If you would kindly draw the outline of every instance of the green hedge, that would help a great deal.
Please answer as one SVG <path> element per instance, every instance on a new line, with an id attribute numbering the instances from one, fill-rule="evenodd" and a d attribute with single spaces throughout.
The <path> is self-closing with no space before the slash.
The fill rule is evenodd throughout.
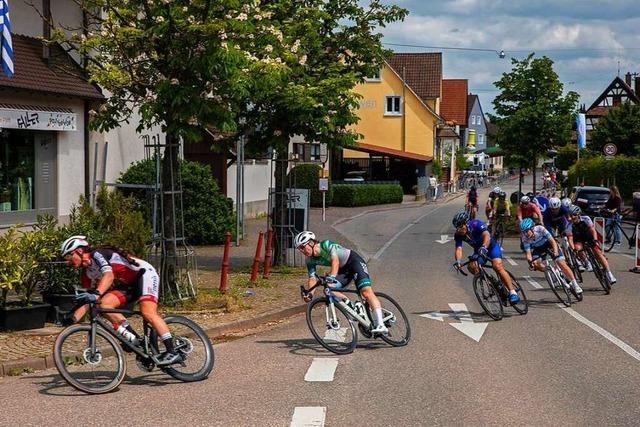
<path id="1" fill-rule="evenodd" d="M 292 180 L 292 185 L 296 188 L 310 189 L 310 205 L 313 207 L 322 207 L 322 193 L 319 189 L 319 177 L 322 167 L 314 164 L 301 164 L 292 169 L 289 174 Z M 330 206 L 332 201 L 333 193 L 333 186 L 329 182 L 329 189 L 326 195 L 326 205 Z"/>
<path id="2" fill-rule="evenodd" d="M 610 184 L 615 183 L 619 188 L 623 199 L 630 199 L 633 192 L 640 190 L 640 157 L 628 157 L 620 156 L 607 161 L 604 157 L 599 156 L 590 158 L 582 159 L 570 168 L 569 173 L 569 182 L 571 187 L 578 181 L 584 181 L 585 185 L 607 185 L 607 179 Z"/>
<path id="3" fill-rule="evenodd" d="M 349 207 L 393 203 L 401 203 L 403 199 L 403 191 L 401 186 L 396 184 L 335 184 L 333 187 L 333 197 L 332 206 L 344 206 Z"/>

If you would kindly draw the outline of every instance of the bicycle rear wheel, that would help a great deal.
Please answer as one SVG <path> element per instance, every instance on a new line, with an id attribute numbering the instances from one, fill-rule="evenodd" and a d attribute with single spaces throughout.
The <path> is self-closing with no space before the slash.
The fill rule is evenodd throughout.
<path id="1" fill-rule="evenodd" d="M 322 296 L 311 301 L 307 307 L 306 316 L 307 323 L 310 330 L 315 339 L 326 349 L 336 354 L 348 354 L 354 351 L 357 344 L 357 332 L 347 312 L 340 306 L 336 304 L 330 305 L 326 297 Z"/>
<path id="2" fill-rule="evenodd" d="M 571 307 L 571 296 L 570 291 L 567 286 L 562 283 L 562 279 L 557 275 L 557 273 L 550 268 L 545 269 L 545 276 L 548 283 L 551 289 L 561 303 L 567 307 Z"/>
<path id="3" fill-rule="evenodd" d="M 491 282 L 481 275 L 476 275 L 473 280 L 473 284 L 474 292 L 485 313 L 495 320 L 501 320 L 504 314 L 501 297 L 498 291 Z"/>
<path id="4" fill-rule="evenodd" d="M 525 293 L 523 289 L 515 278 L 511 272 L 507 271 L 507 272 L 511 279 L 511 281 L 517 293 L 521 300 L 516 304 L 510 304 L 516 311 L 522 315 L 526 314 L 528 311 L 528 301 Z"/>
<path id="5" fill-rule="evenodd" d="M 119 386 L 126 374 L 126 361 L 123 352 L 115 338 L 101 328 L 97 326 L 94 345 L 90 344 L 91 324 L 79 324 L 68 327 L 59 334 L 54 345 L 54 362 L 61 376 L 73 387 L 86 393 L 99 394 L 110 392 Z"/>
<path id="6" fill-rule="evenodd" d="M 606 295 L 610 294 L 611 289 L 611 285 L 605 272 L 602 266 L 595 256 L 592 248 L 587 248 L 587 254 L 588 258 L 592 265 L 594 274 L 604 290 Z"/>
<path id="7" fill-rule="evenodd" d="M 392 298 L 384 293 L 376 292 L 376 295 L 380 301 L 382 309 L 384 323 L 388 330 L 388 335 L 380 335 L 380 338 L 387 343 L 395 347 L 405 346 L 409 343 L 411 335 L 410 323 L 405 313 L 398 303 Z M 370 313 L 371 317 L 375 315 L 374 313 Z"/>
<path id="8" fill-rule="evenodd" d="M 603 248 L 605 252 L 610 252 L 615 244 L 615 233 L 616 227 L 620 226 L 613 220 L 611 223 L 605 226 L 605 242 Z M 622 231 L 619 232 L 622 234 Z"/>
<path id="9" fill-rule="evenodd" d="M 168 316 L 163 319 L 169 328 L 174 342 L 174 348 L 183 356 L 183 361 L 161 369 L 169 375 L 181 381 L 188 382 L 200 381 L 206 379 L 212 371 L 214 364 L 214 352 L 212 344 L 206 333 L 194 321 L 182 316 Z M 150 341 L 155 352 L 160 353 L 160 339 L 155 330 L 151 329 L 150 336 Z"/>

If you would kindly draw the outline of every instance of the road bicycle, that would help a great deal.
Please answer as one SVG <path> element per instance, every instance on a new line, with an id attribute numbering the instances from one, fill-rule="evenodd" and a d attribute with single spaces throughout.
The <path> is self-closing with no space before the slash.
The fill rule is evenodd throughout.
<path id="1" fill-rule="evenodd" d="M 405 346 L 409 343 L 411 335 L 410 323 L 405 313 L 398 303 L 391 297 L 381 292 L 375 293 L 381 304 L 384 324 L 388 329 L 388 334 L 374 335 L 371 331 L 374 326 L 373 320 L 374 314 L 365 299 L 361 297 L 357 290 L 341 289 L 332 289 L 324 277 L 318 277 L 318 282 L 308 290 L 301 286 L 301 297 L 305 296 L 318 287 L 323 287 L 323 295 L 315 298 L 308 304 L 306 311 L 307 324 L 314 338 L 326 349 L 337 354 L 347 354 L 353 352 L 357 344 L 358 338 L 358 330 L 367 338 L 378 338 L 395 347 Z M 334 295 L 334 292 L 357 295 L 347 303 L 341 298 Z"/>
<path id="2" fill-rule="evenodd" d="M 560 302 L 567 307 L 570 307 L 572 303 L 572 294 L 578 300 L 582 299 L 580 295 L 576 294 L 571 287 L 569 282 L 555 262 L 549 260 L 550 256 L 549 252 L 544 252 L 532 258 L 532 263 L 540 259 L 544 265 L 544 275 L 549 286 Z"/>
<path id="3" fill-rule="evenodd" d="M 182 356 L 182 361 L 168 366 L 157 366 L 163 345 L 157 333 L 147 321 L 143 321 L 143 335 L 137 337 L 138 343 L 132 343 L 117 332 L 109 321 L 101 315 L 105 313 L 116 313 L 141 316 L 141 312 L 124 309 L 104 309 L 94 302 L 89 304 L 88 312 L 89 322 L 71 325 L 62 331 L 55 341 L 53 354 L 56 367 L 67 383 L 79 390 L 91 394 L 100 394 L 109 392 L 118 387 L 125 377 L 127 361 L 124 352 L 132 352 L 135 356 L 137 365 L 142 371 L 151 372 L 156 367 L 171 376 L 181 381 L 190 382 L 206 379 L 212 371 L 214 363 L 214 352 L 212 344 L 205 332 L 194 322 L 186 317 L 170 315 L 164 318 L 173 337 L 175 350 Z M 71 313 L 80 307 L 85 303 L 75 306 Z"/>
<path id="4" fill-rule="evenodd" d="M 593 269 L 593 272 L 606 294 L 610 294 L 611 288 L 611 284 L 603 266 L 595 255 L 594 251 L 593 246 L 598 243 L 594 242 L 592 243 L 583 243 L 583 249 L 580 251 L 585 254 L 588 261 L 591 265 Z"/>
<path id="5" fill-rule="evenodd" d="M 635 247 L 636 239 L 636 233 L 638 222 L 634 222 L 621 219 L 621 215 L 614 214 L 612 217 L 609 213 L 609 220 L 605 227 L 605 234 L 606 238 L 605 240 L 604 251 L 608 252 L 612 250 L 615 244 L 615 238 L 616 230 L 625 239 L 628 244 L 628 248 L 631 249 Z"/>
<path id="6" fill-rule="evenodd" d="M 462 268 L 473 262 L 477 262 L 480 271 L 474 275 L 473 282 L 474 292 L 480 304 L 487 315 L 495 320 L 501 320 L 504 316 L 504 307 L 512 306 L 519 314 L 523 315 L 528 312 L 528 301 L 524 291 L 511 272 L 505 270 L 509 276 L 512 284 L 520 299 L 518 303 L 514 304 L 509 301 L 509 291 L 502 282 L 485 268 L 487 260 L 476 255 L 471 255 L 465 263 L 458 265 L 454 263 L 453 267 L 456 271 L 464 276 L 469 276 Z"/>
<path id="7" fill-rule="evenodd" d="M 504 214 L 500 214 L 495 216 L 491 224 L 491 230 L 493 238 L 502 246 L 505 233 L 505 218 L 508 217 Z"/>
<path id="8" fill-rule="evenodd" d="M 583 280 L 581 268 L 581 264 L 578 258 L 576 251 L 571 248 L 569 244 L 568 238 L 564 235 L 556 235 L 554 237 L 562 251 L 565 256 L 566 261 L 572 271 L 578 282 L 583 283 Z"/>

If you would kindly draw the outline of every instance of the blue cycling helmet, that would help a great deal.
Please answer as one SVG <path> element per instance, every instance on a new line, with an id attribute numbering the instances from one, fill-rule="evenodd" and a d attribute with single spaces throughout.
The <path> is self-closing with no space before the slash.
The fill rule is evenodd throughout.
<path id="1" fill-rule="evenodd" d="M 526 218 L 522 220 L 520 224 L 520 230 L 523 232 L 530 229 L 534 227 L 535 225 L 534 221 L 530 218 Z"/>
<path id="2" fill-rule="evenodd" d="M 463 210 L 458 212 L 453 216 L 452 223 L 455 228 L 457 228 L 467 223 L 470 219 L 469 214 L 465 211 Z"/>

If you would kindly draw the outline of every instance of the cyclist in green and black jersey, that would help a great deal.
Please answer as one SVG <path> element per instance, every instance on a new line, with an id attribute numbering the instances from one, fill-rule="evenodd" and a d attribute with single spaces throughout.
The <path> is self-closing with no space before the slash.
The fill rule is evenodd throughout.
<path id="1" fill-rule="evenodd" d="M 371 281 L 366 263 L 359 254 L 330 240 L 319 241 L 312 231 L 304 231 L 296 235 L 293 245 L 307 257 L 307 267 L 309 275 L 308 288 L 313 287 L 317 281 L 316 266 L 321 265 L 330 267 L 330 271 L 326 278 L 327 282 L 332 289 L 340 289 L 347 286 L 353 280 L 359 293 L 364 297 L 374 313 L 374 327 L 371 332 L 377 334 L 386 334 L 388 330 L 383 321 L 383 316 L 380 302 L 371 288 Z M 311 299 L 312 295 L 308 294 L 305 299 L 308 303 Z M 340 297 L 345 297 L 341 293 L 333 292 Z"/>

